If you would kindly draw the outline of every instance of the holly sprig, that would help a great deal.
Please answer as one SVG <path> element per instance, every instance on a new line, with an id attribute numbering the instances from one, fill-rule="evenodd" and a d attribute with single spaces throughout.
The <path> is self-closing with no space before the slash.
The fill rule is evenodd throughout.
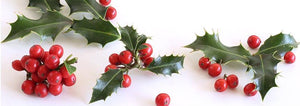
<path id="1" fill-rule="evenodd" d="M 126 50 L 129 50 L 132 54 L 133 52 L 133 63 L 129 64 L 118 65 L 118 69 L 110 69 L 106 72 L 101 75 L 101 76 L 97 81 L 96 85 L 94 86 L 92 96 L 90 102 L 91 103 L 95 102 L 99 100 L 104 100 L 114 92 L 116 92 L 118 88 L 122 87 L 121 82 L 122 84 L 123 78 L 123 74 L 128 74 L 133 68 L 137 68 L 142 71 L 148 71 L 152 72 L 156 74 L 170 75 L 170 76 L 174 73 L 178 73 L 178 69 L 179 70 L 183 68 L 183 64 L 184 56 L 176 56 L 172 55 L 168 56 L 160 56 L 156 58 L 147 66 L 145 66 L 140 58 L 138 50 L 145 48 L 142 44 L 146 43 L 148 37 L 144 35 L 138 34 L 135 29 L 131 26 L 127 26 L 123 27 L 119 27 L 121 34 L 121 39 L 120 39 L 125 45 Z"/>
<path id="2" fill-rule="evenodd" d="M 276 76 L 280 73 L 277 72 L 277 65 L 281 60 L 282 56 L 287 52 L 292 50 L 293 48 L 297 48 L 298 44 L 292 35 L 280 33 L 276 35 L 269 37 L 259 49 L 256 53 L 251 55 L 249 51 L 244 48 L 241 44 L 237 46 L 230 47 L 226 46 L 220 42 L 218 35 L 217 33 L 210 34 L 207 32 L 205 32 L 204 36 L 198 36 L 197 34 L 197 39 L 192 43 L 184 47 L 193 49 L 194 52 L 200 50 L 204 52 L 205 56 L 216 62 L 225 64 L 229 62 L 236 61 L 241 63 L 248 67 L 246 71 L 253 71 L 254 75 L 253 80 L 257 86 L 257 88 L 261 95 L 262 100 L 263 100 L 268 91 L 273 87 L 277 87 L 275 80 Z"/>
<path id="3" fill-rule="evenodd" d="M 50 36 L 55 41 L 56 36 L 60 33 L 67 27 L 68 31 L 73 30 L 77 33 L 79 33 L 88 40 L 88 44 L 93 43 L 98 43 L 104 46 L 108 43 L 120 38 L 120 34 L 118 32 L 117 28 L 115 27 L 108 21 L 104 18 L 106 13 L 107 7 L 105 7 L 96 2 L 96 0 L 65 0 L 69 6 L 71 10 L 70 15 L 77 12 L 88 12 L 94 15 L 94 19 L 89 19 L 75 20 L 68 16 L 65 16 L 59 12 L 62 6 L 59 0 L 29 0 L 28 7 L 36 7 L 41 9 L 42 16 L 40 19 L 34 20 L 28 18 L 22 15 L 18 15 L 18 18 L 16 22 L 10 24 L 12 28 L 9 34 L 2 42 L 7 42 L 15 39 L 24 37 L 32 32 L 34 32 L 41 36 L 42 40 Z"/>

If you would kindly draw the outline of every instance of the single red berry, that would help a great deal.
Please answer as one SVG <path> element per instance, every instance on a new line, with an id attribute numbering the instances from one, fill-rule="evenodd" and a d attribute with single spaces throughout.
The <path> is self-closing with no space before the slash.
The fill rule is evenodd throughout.
<path id="1" fill-rule="evenodd" d="M 22 87 L 21 87 L 23 92 L 26 94 L 30 95 L 34 93 L 35 86 L 35 82 L 34 82 L 31 80 L 25 80 L 22 85 Z"/>
<path id="2" fill-rule="evenodd" d="M 221 92 L 225 91 L 226 90 L 228 85 L 227 84 L 226 80 L 224 79 L 218 79 L 218 81 L 217 79 L 214 85 L 214 86 L 216 90 L 216 91 Z"/>
<path id="3" fill-rule="evenodd" d="M 211 62 L 210 63 L 209 58 L 201 57 L 199 60 L 198 64 L 200 65 L 198 66 L 204 70 L 208 68 L 210 66 Z"/>
<path id="4" fill-rule="evenodd" d="M 39 45 L 34 45 L 30 48 L 29 53 L 31 58 L 40 59 L 43 57 L 44 53 L 44 49 Z"/>
<path id="5" fill-rule="evenodd" d="M 111 0 L 99 0 L 99 3 L 104 6 L 108 6 L 111 2 Z"/>
<path id="6" fill-rule="evenodd" d="M 12 65 L 13 69 L 17 71 L 21 71 L 25 69 L 23 67 L 20 60 L 14 60 L 12 63 Z"/>
<path id="7" fill-rule="evenodd" d="M 244 93 L 248 96 L 252 96 L 256 95 L 257 91 L 256 89 L 256 85 L 253 83 L 248 83 L 244 88 Z"/>
<path id="8" fill-rule="evenodd" d="M 237 76 L 233 74 L 232 74 L 228 76 L 227 76 L 226 80 L 229 87 L 230 88 L 236 88 L 238 85 L 239 81 Z"/>
<path id="9" fill-rule="evenodd" d="M 62 66 L 59 70 L 60 74 L 61 73 L 63 78 L 67 78 L 71 76 L 67 70 L 65 66 Z"/>
<path id="10" fill-rule="evenodd" d="M 36 73 L 32 73 L 31 76 L 32 80 L 37 83 L 40 83 L 46 79 L 43 79 L 39 77 L 38 76 Z"/>
<path id="11" fill-rule="evenodd" d="M 259 37 L 255 35 L 251 35 L 248 39 L 248 41 L 247 42 L 250 48 L 254 49 L 258 47 L 260 45 L 261 41 Z"/>
<path id="12" fill-rule="evenodd" d="M 59 65 L 60 61 L 58 56 L 53 54 L 51 54 L 47 57 L 46 58 L 44 64 L 50 69 L 56 69 Z"/>
<path id="13" fill-rule="evenodd" d="M 109 71 L 111 69 L 117 69 L 117 66 L 115 65 L 107 65 L 105 69 L 105 72 Z"/>
<path id="14" fill-rule="evenodd" d="M 49 84 L 54 85 L 56 85 L 61 84 L 62 78 L 62 77 L 61 73 L 55 70 L 53 71 L 52 71 L 48 74 L 47 79 Z"/>
<path id="15" fill-rule="evenodd" d="M 288 52 L 284 55 L 284 59 L 286 63 L 294 63 L 296 58 L 296 57 L 293 52 L 290 51 Z"/>
<path id="16" fill-rule="evenodd" d="M 160 94 L 156 96 L 155 103 L 156 101 L 156 106 L 169 106 L 170 102 L 170 96 L 168 94 L 164 93 L 160 93 Z"/>
<path id="17" fill-rule="evenodd" d="M 42 62 L 45 62 L 46 57 L 50 56 L 49 55 L 49 52 L 47 51 L 45 51 L 43 57 L 41 59 Z"/>
<path id="18" fill-rule="evenodd" d="M 76 78 L 75 74 L 72 74 L 71 76 L 67 78 L 63 78 L 63 84 L 67 86 L 73 86 L 76 82 Z"/>
<path id="19" fill-rule="evenodd" d="M 208 69 L 208 74 L 213 77 L 215 77 L 221 74 L 222 70 L 222 68 L 220 64 L 216 63 L 212 64 L 211 64 Z"/>
<path id="20" fill-rule="evenodd" d="M 116 17 L 117 13 L 116 9 L 114 7 L 110 6 L 110 8 L 109 6 L 106 12 L 105 18 L 108 20 L 112 20 Z"/>
<path id="21" fill-rule="evenodd" d="M 25 63 L 25 68 L 28 72 L 33 73 L 35 73 L 39 67 L 40 66 L 40 62 L 38 60 L 32 58 L 28 59 Z"/>
<path id="22" fill-rule="evenodd" d="M 25 68 L 25 64 L 28 59 L 30 59 L 30 56 L 28 55 L 24 55 L 21 59 L 21 64 L 23 68 Z"/>
<path id="23" fill-rule="evenodd" d="M 150 57 L 146 58 L 144 61 L 143 59 L 144 65 L 146 67 L 151 63 L 153 62 L 154 58 L 153 57 Z"/>
<path id="24" fill-rule="evenodd" d="M 128 88 L 131 84 L 131 79 L 129 75 L 125 74 L 123 76 L 122 87 L 124 88 Z"/>
<path id="25" fill-rule="evenodd" d="M 119 55 L 116 53 L 114 53 L 110 55 L 109 58 L 109 62 L 114 65 L 119 65 L 120 63 L 119 59 Z"/>
<path id="26" fill-rule="evenodd" d="M 60 94 L 61 93 L 63 88 L 62 89 L 62 84 L 55 85 L 51 85 L 50 83 L 49 87 L 49 91 L 52 95 L 56 96 Z"/>
<path id="27" fill-rule="evenodd" d="M 63 55 L 64 51 L 62 46 L 58 45 L 54 45 L 50 47 L 52 48 L 49 49 L 49 54 L 53 54 L 58 56 L 60 59 Z"/>
<path id="28" fill-rule="evenodd" d="M 40 83 L 36 85 L 35 89 L 35 93 L 37 96 L 42 98 L 47 96 L 48 94 L 48 90 L 46 84 L 42 83 Z"/>
<path id="29" fill-rule="evenodd" d="M 119 59 L 122 64 L 130 64 L 132 61 L 133 57 L 131 52 L 127 50 L 123 51 L 122 51 L 119 56 Z"/>
<path id="30" fill-rule="evenodd" d="M 142 59 L 146 59 L 146 58 L 151 56 L 153 52 L 153 49 L 151 45 L 147 43 L 145 43 L 140 46 L 145 47 L 143 49 L 139 50 L 140 55 Z"/>
<path id="31" fill-rule="evenodd" d="M 46 79 L 48 74 L 50 71 L 45 65 L 42 65 L 38 68 L 37 73 L 38 77 L 42 79 Z"/>

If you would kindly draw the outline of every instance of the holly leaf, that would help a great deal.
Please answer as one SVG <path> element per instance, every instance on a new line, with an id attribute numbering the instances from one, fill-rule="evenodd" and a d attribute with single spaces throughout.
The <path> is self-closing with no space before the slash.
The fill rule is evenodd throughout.
<path id="1" fill-rule="evenodd" d="M 72 21 L 66 17 L 60 14 L 59 12 L 55 11 L 49 11 L 45 13 L 44 13 L 40 19 L 36 20 L 29 19 L 24 16 L 18 16 L 18 17 L 17 21 L 11 24 L 11 30 L 9 34 L 2 42 L 6 42 L 14 39 L 21 38 L 25 36 L 31 32 L 35 32 L 41 36 L 43 38 L 48 37 L 52 37 L 53 41 L 56 37 L 66 26 L 71 25 Z"/>
<path id="2" fill-rule="evenodd" d="M 77 58 L 76 57 L 71 59 L 70 59 L 72 56 L 72 54 L 68 56 L 66 60 L 65 60 L 63 64 L 66 68 L 68 72 L 70 75 L 74 73 L 76 71 L 76 67 L 72 66 L 71 64 L 77 63 Z"/>
<path id="3" fill-rule="evenodd" d="M 103 46 L 109 42 L 113 41 L 120 38 L 120 36 L 117 29 L 108 21 L 105 21 L 101 19 L 95 19 L 89 20 L 84 18 L 83 20 L 74 20 L 74 23 L 71 28 L 76 32 L 81 34 L 83 36 L 88 40 L 88 44 L 89 44 L 93 42 L 99 43 L 103 45 Z"/>
<path id="4" fill-rule="evenodd" d="M 137 51 L 140 46 L 141 45 L 146 42 L 147 38 L 145 35 L 141 35 L 136 32 L 136 28 L 135 30 L 132 26 L 127 26 L 123 27 L 119 27 L 121 35 L 121 41 L 125 44 L 125 48 L 133 52 L 133 54 L 136 54 Z"/>
<path id="5" fill-rule="evenodd" d="M 70 14 L 77 12 L 89 12 L 93 14 L 94 16 L 99 18 L 104 19 L 106 13 L 107 7 L 105 7 L 96 2 L 96 0 L 66 0 L 66 1 L 69 6 L 71 10 Z"/>
<path id="6" fill-rule="evenodd" d="M 43 12 L 47 12 L 47 10 L 50 11 L 55 11 L 53 10 L 59 11 L 62 6 L 63 5 L 61 5 L 59 0 L 29 0 L 28 8 L 29 7 L 36 7 L 40 8 Z"/>
<path id="7" fill-rule="evenodd" d="M 214 33 L 212 34 L 205 32 L 205 35 L 203 36 L 197 36 L 197 39 L 192 43 L 186 46 L 185 47 L 193 49 L 194 51 L 198 50 L 202 50 L 204 52 L 205 56 L 219 63 L 221 62 L 226 63 L 232 61 L 240 61 L 245 64 L 249 61 L 247 57 L 251 55 L 241 44 L 238 46 L 228 47 L 222 44 L 219 39 L 218 35 Z"/>
<path id="8" fill-rule="evenodd" d="M 277 87 L 276 83 L 275 82 L 275 78 L 277 74 L 278 76 L 277 69 L 277 64 L 281 61 L 276 59 L 273 56 L 273 54 L 259 54 L 261 55 L 257 55 L 251 56 L 249 58 L 249 64 L 253 70 L 254 72 L 254 80 L 261 95 L 261 96 L 263 100 L 265 96 L 269 90 L 273 87 Z"/>
<path id="9" fill-rule="evenodd" d="M 283 57 L 285 53 L 292 50 L 293 48 L 298 46 L 298 44 L 294 38 L 294 37 L 289 34 L 286 34 L 280 33 L 274 36 L 269 37 L 259 49 L 258 52 L 254 55 L 265 54 L 272 54 L 276 51 L 277 52 L 273 55 L 276 56 L 278 58 Z"/>
<path id="10" fill-rule="evenodd" d="M 97 82 L 93 89 L 93 93 L 91 98 L 90 103 L 92 103 L 99 100 L 104 100 L 114 92 L 121 86 L 121 83 L 123 79 L 122 75 L 123 75 L 122 71 L 119 69 L 112 69 L 114 70 L 110 70 L 103 74 L 102 75 L 97 81 Z"/>
<path id="11" fill-rule="evenodd" d="M 160 56 L 154 59 L 152 63 L 148 64 L 150 65 L 146 67 L 145 70 L 148 70 L 157 74 L 170 75 L 170 77 L 172 73 L 178 73 L 178 70 L 182 69 L 183 67 L 184 56 L 176 56 L 170 55 L 172 56 L 166 56 L 160 57 Z"/>

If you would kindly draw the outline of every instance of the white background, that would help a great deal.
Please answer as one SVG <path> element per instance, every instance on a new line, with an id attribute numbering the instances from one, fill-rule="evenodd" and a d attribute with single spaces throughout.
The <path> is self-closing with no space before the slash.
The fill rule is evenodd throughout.
<path id="1" fill-rule="evenodd" d="M 108 58 L 111 53 L 118 53 L 125 49 L 120 41 L 115 41 L 108 44 L 104 47 L 98 44 L 93 44 L 87 45 L 85 38 L 73 31 L 66 33 L 60 33 L 54 43 L 49 37 L 42 42 L 37 34 L 32 33 L 25 37 L 1 44 L 1 105 L 7 106 L 14 105 L 91 105 L 118 106 L 122 105 L 135 106 L 155 106 L 155 96 L 163 92 L 168 93 L 171 97 L 171 102 L 170 106 L 175 106 L 226 105 L 234 106 L 247 105 L 251 106 L 256 105 L 263 105 L 270 106 L 291 104 L 294 105 L 300 105 L 299 99 L 300 91 L 299 77 L 300 73 L 300 63 L 299 59 L 293 64 L 279 63 L 277 68 L 280 75 L 275 79 L 279 87 L 271 89 L 267 94 L 264 101 L 262 101 L 259 93 L 253 97 L 249 97 L 245 96 L 242 90 L 245 84 L 251 82 L 252 73 L 245 73 L 246 67 L 238 63 L 231 63 L 223 66 L 223 73 L 218 77 L 214 78 L 210 77 L 207 73 L 198 67 L 198 59 L 204 55 L 202 52 L 194 52 L 190 49 L 182 48 L 187 45 L 193 42 L 196 38 L 195 34 L 204 35 L 204 29 L 211 33 L 215 32 L 219 33 L 221 41 L 226 45 L 231 46 L 237 45 L 240 43 L 247 49 L 249 49 L 246 42 L 248 37 L 253 34 L 258 35 L 263 41 L 271 35 L 277 34 L 281 32 L 293 34 L 297 41 L 300 41 L 300 6 L 297 0 L 204 0 L 112 0 L 111 5 L 117 9 L 118 13 L 117 17 L 112 22 L 116 25 L 132 25 L 137 28 L 138 32 L 152 37 L 148 42 L 152 44 L 154 51 L 153 56 L 174 54 L 186 56 L 184 63 L 184 69 L 180 70 L 180 74 L 174 74 L 171 76 L 156 75 L 150 72 L 142 72 L 136 69 L 129 72 L 132 79 L 132 85 L 128 88 L 119 88 L 117 93 L 113 93 L 106 101 L 100 101 L 90 104 L 88 103 L 92 94 L 92 89 L 98 79 L 104 71 L 105 66 L 109 64 Z M 20 59 L 23 55 L 28 54 L 29 48 L 35 44 L 40 44 L 47 51 L 53 43 L 63 45 L 65 52 L 63 60 L 70 54 L 78 57 L 79 61 L 76 65 L 77 83 L 72 87 L 64 87 L 62 94 L 58 96 L 49 95 L 45 98 L 39 98 L 35 96 L 29 96 L 24 94 L 21 89 L 21 85 L 25 78 L 25 72 L 18 72 L 13 70 L 11 66 L 11 62 L 16 59 Z M 9 23 L 13 23 L 17 18 L 16 14 L 24 15 L 32 19 L 38 19 L 41 14 L 37 13 L 38 9 L 34 8 L 26 8 L 30 0 L 1 0 L 1 41 L 8 35 L 11 29 Z M 235 89 L 228 89 L 223 93 L 216 92 L 213 86 L 215 81 L 224 74 L 236 74 L 240 81 L 239 86 Z M 64 0 L 60 0 L 64 6 L 62 12 L 66 16 L 70 11 Z M 294 49 L 293 52 L 300 58 L 300 49 Z M 82 18 L 79 14 L 71 16 L 78 19 Z M 84 15 L 90 17 L 89 13 Z M 257 50 L 250 50 L 253 53 Z"/>

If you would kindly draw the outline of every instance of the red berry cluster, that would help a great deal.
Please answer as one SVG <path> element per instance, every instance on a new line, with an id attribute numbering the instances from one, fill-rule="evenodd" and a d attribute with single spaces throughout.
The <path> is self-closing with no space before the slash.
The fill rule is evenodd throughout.
<path id="1" fill-rule="evenodd" d="M 39 97 L 44 97 L 48 95 L 48 92 L 55 96 L 59 95 L 62 91 L 62 85 L 70 86 L 74 85 L 76 81 L 76 77 L 75 74 L 71 74 L 71 76 L 64 65 L 60 65 L 60 59 L 63 55 L 64 52 L 62 46 L 58 45 L 54 45 L 48 50 L 50 51 L 44 51 L 44 49 L 39 45 L 34 45 L 30 48 L 29 53 L 29 55 L 25 55 L 20 59 L 22 60 L 15 60 L 12 62 L 12 66 L 15 70 L 20 71 L 26 70 L 27 74 L 27 79 L 23 82 L 22 87 L 22 91 L 26 94 L 30 95 L 34 93 Z"/>
<path id="2" fill-rule="evenodd" d="M 109 6 L 106 11 L 105 19 L 110 20 L 112 20 L 116 17 L 117 13 L 116 9 L 114 7 L 110 6 Z M 111 0 L 99 0 L 99 3 L 103 6 L 107 7 L 111 2 Z"/>
<path id="3" fill-rule="evenodd" d="M 109 56 L 109 59 L 110 65 L 107 65 L 105 69 L 105 72 L 109 71 L 110 69 L 127 68 L 132 66 L 136 62 L 133 55 L 131 51 L 127 50 L 123 51 L 120 54 L 114 53 Z M 152 55 L 153 51 L 153 49 L 151 45 L 147 43 L 145 43 L 141 45 L 146 47 L 138 51 L 139 53 L 139 57 L 141 61 L 142 59 L 143 66 L 146 67 L 153 61 L 153 57 L 149 57 Z M 130 86 L 131 84 L 131 79 L 129 75 L 128 74 L 124 74 L 123 76 L 122 87 L 126 88 Z"/>

